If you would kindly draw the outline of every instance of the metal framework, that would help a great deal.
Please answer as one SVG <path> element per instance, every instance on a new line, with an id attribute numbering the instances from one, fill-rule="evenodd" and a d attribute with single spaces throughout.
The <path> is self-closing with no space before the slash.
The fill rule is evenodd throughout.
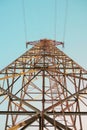
<path id="1" fill-rule="evenodd" d="M 32 48 L 27 51 L 21 56 L 5 68 L 4 69 L 0 71 L 0 122 L 2 119 L 3 123 L 4 124 L 0 125 L 0 129 L 7 130 L 86 130 L 87 126 L 86 127 L 85 119 L 87 122 L 87 71 L 84 69 L 59 49 L 58 50 L 57 45 L 64 45 L 62 44 L 64 43 L 51 40 L 44 39 L 42 40 L 27 43 L 28 46 L 28 44 L 32 44 Z"/>

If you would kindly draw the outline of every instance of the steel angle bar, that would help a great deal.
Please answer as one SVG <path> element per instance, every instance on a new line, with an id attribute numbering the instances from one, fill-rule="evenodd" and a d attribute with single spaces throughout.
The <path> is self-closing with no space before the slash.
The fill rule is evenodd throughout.
<path id="1" fill-rule="evenodd" d="M 52 105 L 45 109 L 45 111 L 47 111 L 61 104 L 62 101 L 62 103 L 71 98 L 77 95 L 87 89 L 87 84 L 86 87 L 71 95 L 61 101 L 58 102 Z"/>
<path id="2" fill-rule="evenodd" d="M 61 123 L 56 121 L 55 119 L 55 121 L 47 115 L 45 114 L 44 113 L 44 118 L 54 126 L 60 130 L 61 130 L 65 129 L 63 130 L 67 129 L 68 130 L 73 130 L 69 128 Z M 55 122 L 55 123 L 54 124 L 54 122 Z"/>
<path id="3" fill-rule="evenodd" d="M 15 95 L 19 93 L 22 89 L 26 87 L 26 85 L 28 85 L 38 74 L 42 71 L 40 70 L 37 74 L 32 77 L 23 87 L 22 85 L 22 88 L 18 90 L 15 94 Z"/>
<path id="4" fill-rule="evenodd" d="M 7 115 L 5 114 L 12 115 L 33 115 L 37 113 L 34 111 L 0 111 L 0 115 Z"/>
<path id="5" fill-rule="evenodd" d="M 26 102 L 21 100 L 21 99 L 15 95 L 11 94 L 13 93 L 8 92 L 4 89 L 0 87 L 0 88 L 3 92 L 7 93 L 7 95 L 12 97 L 16 99 L 19 99 L 17 100 L 21 102 L 22 101 L 23 104 L 29 107 L 33 110 L 37 112 L 37 113 L 40 112 L 39 109 L 36 108 L 30 104 Z"/>
<path id="6" fill-rule="evenodd" d="M 76 115 L 87 116 L 87 112 L 80 112 L 82 111 L 78 112 L 55 112 L 51 111 L 49 112 L 45 112 L 49 115 L 55 115 L 53 114 L 58 115 L 62 115 L 63 114 L 68 116 L 69 115 Z"/>
<path id="7" fill-rule="evenodd" d="M 25 128 L 29 125 L 31 124 L 39 118 L 39 114 L 36 114 L 36 115 L 22 122 L 21 122 L 18 124 L 14 126 L 7 130 L 18 130 L 20 127 L 21 129 L 20 130 L 24 130 L 24 128 Z M 23 128 L 21 128 L 21 127 L 22 127 Z"/>

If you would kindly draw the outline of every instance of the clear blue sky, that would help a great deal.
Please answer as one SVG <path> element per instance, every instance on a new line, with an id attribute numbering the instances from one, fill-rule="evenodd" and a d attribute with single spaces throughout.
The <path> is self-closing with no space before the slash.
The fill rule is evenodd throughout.
<path id="1" fill-rule="evenodd" d="M 25 42 L 24 23 L 23 9 L 22 0 L 0 0 L 0 70 L 18 57 L 23 53 L 26 51 Z M 65 40 L 65 48 L 62 50 L 66 53 L 73 59 L 77 62 L 82 66 L 87 69 L 87 19 L 87 0 L 68 0 L 68 7 L 67 22 Z M 42 38 L 55 39 L 55 7 L 55 0 L 24 0 L 25 6 L 25 10 L 27 33 L 27 41 L 30 41 L 42 39 Z M 57 10 L 56 25 L 57 23 L 56 30 L 56 39 L 60 41 L 63 41 L 64 26 L 65 20 L 65 16 L 66 0 L 57 0 Z"/>

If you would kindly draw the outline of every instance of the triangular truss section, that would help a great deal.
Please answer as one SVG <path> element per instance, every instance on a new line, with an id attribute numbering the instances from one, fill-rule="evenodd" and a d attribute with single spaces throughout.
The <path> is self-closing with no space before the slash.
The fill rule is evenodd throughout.
<path id="1" fill-rule="evenodd" d="M 60 42 L 44 39 L 43 40 L 31 42 L 27 43 L 33 45 L 33 47 L 27 51 L 21 56 L 1 71 L 0 72 L 0 118 L 3 122 L 3 123 L 2 127 L 0 124 L 0 129 L 10 130 L 45 130 L 86 130 L 87 126 L 86 125 L 85 120 L 87 120 L 87 71 L 84 69 L 59 49 L 58 50 L 57 45 L 63 44 Z"/>

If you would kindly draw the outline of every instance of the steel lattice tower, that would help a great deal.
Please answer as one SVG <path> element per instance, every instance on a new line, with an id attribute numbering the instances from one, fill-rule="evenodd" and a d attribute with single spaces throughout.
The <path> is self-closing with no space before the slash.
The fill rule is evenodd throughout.
<path id="1" fill-rule="evenodd" d="M 87 71 L 84 69 L 59 49 L 55 46 L 62 44 L 63 43 L 51 40 L 44 39 L 42 40 L 28 43 L 33 45 L 33 47 L 27 51 L 21 56 L 1 71 L 0 72 L 0 115 L 1 113 L 0 120 L 4 117 L 4 123 L 3 121 L 4 129 L 7 130 L 86 130 L 86 127 L 84 123 L 85 119 L 87 122 Z"/>

